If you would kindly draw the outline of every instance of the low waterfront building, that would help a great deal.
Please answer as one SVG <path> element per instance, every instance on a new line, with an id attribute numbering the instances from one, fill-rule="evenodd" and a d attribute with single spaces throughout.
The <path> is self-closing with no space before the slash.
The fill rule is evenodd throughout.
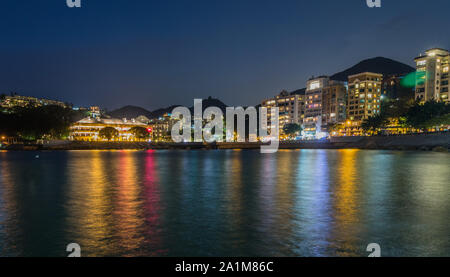
<path id="1" fill-rule="evenodd" d="M 119 141 L 135 141 L 133 134 L 129 131 L 134 127 L 139 127 L 146 128 L 150 133 L 151 131 L 150 126 L 145 123 L 139 121 L 135 119 L 128 120 L 126 119 L 119 119 L 93 118 L 89 117 L 81 120 L 73 124 L 70 128 L 70 137 L 72 140 L 89 141 L 103 141 L 99 136 L 100 130 L 109 127 L 115 128 L 119 133 L 119 137 L 114 140 Z"/>
<path id="2" fill-rule="evenodd" d="M 450 54 L 448 50 L 437 48 L 426 50 L 425 55 L 421 55 L 415 59 L 417 72 L 415 96 L 418 101 L 424 102 L 432 100 L 438 101 L 449 102 L 450 97 L 449 86 L 449 64 Z"/>
<path id="3" fill-rule="evenodd" d="M 304 94 L 305 90 L 301 89 L 290 93 L 288 91 L 284 90 L 279 94 L 273 98 L 262 101 L 262 107 L 267 108 L 268 110 L 268 123 L 270 126 L 271 118 L 273 115 L 270 110 L 270 108 L 279 107 L 279 127 L 281 132 L 287 124 L 298 124 L 302 126 L 305 112 Z"/>
<path id="4" fill-rule="evenodd" d="M 364 132 L 360 126 L 360 122 L 353 121 L 349 120 L 346 121 L 337 123 L 332 126 L 330 126 L 328 131 L 330 136 L 332 137 L 353 136 L 363 136 Z"/>
<path id="5" fill-rule="evenodd" d="M 367 72 L 349 76 L 348 87 L 347 110 L 347 120 L 361 123 L 363 120 L 380 113 L 380 107 L 381 91 L 383 75 L 376 73 Z"/>

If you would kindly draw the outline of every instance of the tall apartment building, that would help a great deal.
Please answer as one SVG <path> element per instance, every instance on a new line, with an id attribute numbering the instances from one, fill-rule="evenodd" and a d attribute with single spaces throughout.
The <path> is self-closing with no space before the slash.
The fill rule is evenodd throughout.
<path id="1" fill-rule="evenodd" d="M 450 97 L 449 88 L 449 51 L 443 49 L 435 48 L 426 51 L 425 54 L 415 58 L 417 72 L 416 85 L 416 90 L 415 95 L 416 99 L 423 102 L 432 100 L 448 102 Z"/>
<path id="2" fill-rule="evenodd" d="M 346 110 L 347 88 L 347 84 L 344 82 L 334 81 L 330 81 L 328 85 L 323 89 L 322 104 L 322 125 L 329 126 L 339 122 L 344 122 L 346 119 Z"/>
<path id="3" fill-rule="evenodd" d="M 323 106 L 322 102 L 323 98 L 324 90 L 328 85 L 330 81 L 329 77 L 325 76 L 321 76 L 317 78 L 312 78 L 307 81 L 307 86 L 305 94 L 305 109 L 304 130 L 306 135 L 316 135 L 321 132 L 322 120 L 322 112 Z"/>
<path id="4" fill-rule="evenodd" d="M 348 87 L 347 110 L 347 119 L 358 122 L 380 113 L 380 107 L 381 91 L 383 74 L 366 72 L 350 76 L 349 75 Z"/>
<path id="5" fill-rule="evenodd" d="M 406 75 L 392 75 L 388 76 L 384 76 L 382 83 L 382 97 L 393 100 L 398 99 L 415 99 L 415 92 L 414 85 L 410 86 L 408 83 L 406 86 L 402 84 L 405 78 L 410 78 Z"/>
<path id="6" fill-rule="evenodd" d="M 279 107 L 279 125 L 281 131 L 286 124 L 291 124 L 293 123 L 302 125 L 303 121 L 305 109 L 304 96 L 304 91 L 300 90 L 290 93 L 284 90 L 280 94 L 273 98 L 263 101 L 262 106 L 268 109 L 275 107 Z M 271 114 L 269 109 L 268 111 L 268 122 L 270 125 L 271 119 Z"/>

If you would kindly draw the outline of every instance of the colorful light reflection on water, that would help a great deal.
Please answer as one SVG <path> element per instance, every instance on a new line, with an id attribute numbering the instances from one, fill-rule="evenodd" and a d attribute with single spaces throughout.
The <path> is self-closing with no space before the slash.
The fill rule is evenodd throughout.
<path id="1" fill-rule="evenodd" d="M 282 151 L 273 155 L 263 155 L 255 151 L 92 151 L 42 152 L 39 159 L 34 159 L 36 152 L 0 152 L 0 256 L 66 256 L 65 245 L 74 242 L 81 244 L 83 256 L 366 256 L 365 248 L 370 242 L 380 243 L 384 256 L 450 256 L 450 193 L 449 178 L 450 155 L 442 153 L 339 150 L 302 150 L 298 151 Z"/>

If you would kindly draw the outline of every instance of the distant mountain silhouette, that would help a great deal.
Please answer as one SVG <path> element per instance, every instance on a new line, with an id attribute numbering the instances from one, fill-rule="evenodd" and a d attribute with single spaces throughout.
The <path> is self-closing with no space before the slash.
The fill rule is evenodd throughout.
<path id="1" fill-rule="evenodd" d="M 348 76 L 356 74 L 361 73 L 367 72 L 380 73 L 386 76 L 389 75 L 396 75 L 407 74 L 415 71 L 415 69 L 408 65 L 398 62 L 394 60 L 382 57 L 377 57 L 370 59 L 364 60 L 352 67 L 348 69 L 341 72 L 335 74 L 330 77 L 332 80 L 343 81 L 348 81 Z"/>
<path id="2" fill-rule="evenodd" d="M 221 101 L 221 100 L 210 97 L 206 99 L 203 99 L 202 106 L 203 112 L 206 108 L 211 107 L 219 107 L 225 115 L 226 109 L 228 106 Z M 193 105 L 190 109 L 192 114 L 193 114 L 194 109 Z"/>
<path id="3" fill-rule="evenodd" d="M 399 75 L 406 74 L 416 71 L 413 67 L 388 58 L 380 57 L 364 60 L 352 67 L 341 72 L 335 74 L 330 77 L 330 79 L 340 81 L 348 81 L 348 76 L 360 73 L 369 72 L 380 73 L 386 76 L 391 75 Z M 126 106 L 108 113 L 108 115 L 114 118 L 136 118 L 142 115 L 150 119 L 158 118 L 171 111 L 179 105 L 174 105 L 172 106 L 158 109 L 152 112 L 140 107 L 134 106 Z M 209 107 L 217 107 L 221 109 L 224 115 L 227 107 L 221 100 L 210 97 L 203 100 L 202 106 L 203 111 Z M 305 94 L 305 87 L 291 92 L 290 95 L 299 94 Z M 190 109 L 193 115 L 193 105 Z"/>
<path id="4" fill-rule="evenodd" d="M 126 119 L 136 118 L 142 115 L 150 119 L 153 119 L 161 117 L 166 114 L 172 112 L 174 108 L 175 108 L 181 105 L 174 105 L 172 106 L 158 109 L 154 111 L 149 111 L 141 107 L 135 106 L 126 106 L 108 113 L 106 114 L 113 118 L 128 118 Z M 219 107 L 225 115 L 227 105 L 222 102 L 221 100 L 210 97 L 208 99 L 204 99 L 202 103 L 202 107 L 203 111 L 209 107 Z M 193 116 L 194 108 L 193 106 L 189 108 Z"/>
<path id="5" fill-rule="evenodd" d="M 152 117 L 154 118 L 158 118 L 163 116 L 168 113 L 170 113 L 172 112 L 174 108 L 181 106 L 179 105 L 175 105 L 165 108 L 161 108 L 154 111 L 152 111 Z"/>
<path id="6" fill-rule="evenodd" d="M 125 118 L 129 119 L 134 118 L 136 118 L 142 115 L 150 119 L 153 118 L 153 113 L 143 108 L 129 105 L 130 106 L 125 106 L 121 108 L 107 113 L 107 114 L 113 118 L 118 118 L 120 119 Z"/>

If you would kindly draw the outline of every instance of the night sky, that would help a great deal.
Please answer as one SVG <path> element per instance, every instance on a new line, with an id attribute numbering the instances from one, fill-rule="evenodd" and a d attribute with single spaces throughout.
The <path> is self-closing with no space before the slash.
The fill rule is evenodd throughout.
<path id="1" fill-rule="evenodd" d="M 15 91 L 21 94 L 63 100 L 79 106 L 98 105 L 110 109 L 130 104 L 141 106 L 150 110 L 175 104 L 191 106 L 194 98 L 216 97 L 231 105 L 254 105 L 284 89 L 293 90 L 304 87 L 307 79 L 313 75 L 332 74 L 351 66 L 363 59 L 382 56 L 413 65 L 413 58 L 430 47 L 450 48 L 450 0 L 382 0 L 383 8 L 369 9 L 365 0 L 283 0 L 277 1 L 251 0 L 83 0 L 81 9 L 67 9 L 65 0 L 2 0 L 0 10 L 0 94 Z"/>

